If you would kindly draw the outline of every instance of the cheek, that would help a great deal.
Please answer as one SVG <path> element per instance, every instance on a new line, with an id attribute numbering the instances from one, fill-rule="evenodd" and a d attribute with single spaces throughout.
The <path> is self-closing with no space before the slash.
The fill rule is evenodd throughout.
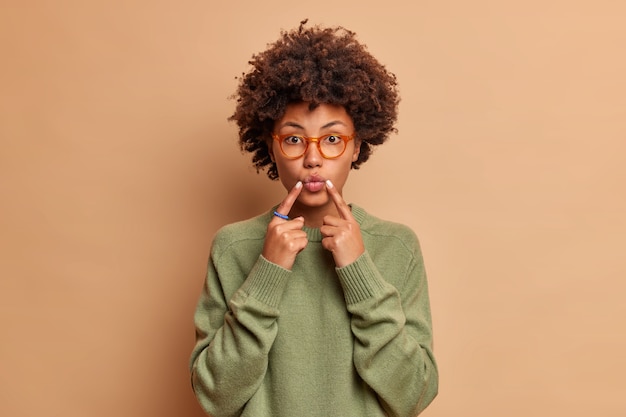
<path id="1" fill-rule="evenodd" d="M 294 167 L 293 161 L 289 161 L 281 160 L 279 157 L 275 162 L 280 181 L 286 188 L 290 189 L 295 183 L 298 176 L 298 171 L 296 167 Z"/>
<path id="2" fill-rule="evenodd" d="M 274 161 L 276 165 L 277 169 L 280 175 L 281 174 L 288 175 L 291 170 L 290 171 L 289 163 L 287 163 L 279 158 L 280 159 Z"/>
<path id="3" fill-rule="evenodd" d="M 346 159 L 339 165 L 333 170 L 335 175 L 334 176 L 334 180 L 342 184 L 346 182 L 352 169 L 352 159 Z"/>

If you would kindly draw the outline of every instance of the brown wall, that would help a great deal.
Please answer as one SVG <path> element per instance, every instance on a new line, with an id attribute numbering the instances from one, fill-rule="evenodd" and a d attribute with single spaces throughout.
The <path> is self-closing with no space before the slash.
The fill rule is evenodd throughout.
<path id="1" fill-rule="evenodd" d="M 228 99 L 250 56 L 307 16 L 315 23 L 340 24 L 356 31 L 369 47 L 399 78 L 402 96 L 399 132 L 353 175 L 344 196 L 380 216 L 410 224 L 420 236 L 429 273 L 441 383 L 440 394 L 424 417 L 622 416 L 626 413 L 625 304 L 626 121 L 626 6 L 620 1 L 583 2 L 558 0 L 390 1 L 366 3 L 354 0 L 219 2 L 219 8 L 202 1 L 2 1 L 0 8 L 0 362 L 0 415 L 9 417 L 202 416 L 190 391 L 187 362 L 193 342 L 192 312 L 202 282 L 211 237 L 220 225 L 261 212 L 280 199 L 284 190 L 249 168 L 249 158 L 238 153 L 234 126 L 226 121 L 235 104 Z"/>

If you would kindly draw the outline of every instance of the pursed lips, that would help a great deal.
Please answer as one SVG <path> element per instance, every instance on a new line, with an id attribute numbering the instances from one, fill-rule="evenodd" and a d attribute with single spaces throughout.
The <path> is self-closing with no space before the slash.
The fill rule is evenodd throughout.
<path id="1" fill-rule="evenodd" d="M 311 176 L 306 178 L 303 182 L 304 188 L 310 192 L 317 192 L 321 190 L 325 187 L 325 180 L 323 177 L 317 176 Z"/>

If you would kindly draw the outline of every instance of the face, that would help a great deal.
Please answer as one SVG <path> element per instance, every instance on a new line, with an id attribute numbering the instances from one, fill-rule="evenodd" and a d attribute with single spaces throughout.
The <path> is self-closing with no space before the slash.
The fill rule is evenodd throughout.
<path id="1" fill-rule="evenodd" d="M 357 160 L 360 148 L 358 138 L 347 142 L 346 151 L 336 159 L 327 159 L 323 157 L 315 143 L 311 142 L 303 156 L 296 159 L 290 159 L 284 156 L 277 141 L 272 140 L 270 144 L 270 151 L 272 158 L 276 164 L 280 180 L 286 189 L 290 190 L 298 181 L 302 181 L 304 186 L 294 207 L 299 206 L 300 210 L 308 210 L 312 209 L 333 211 L 334 204 L 326 191 L 325 181 L 330 179 L 337 189 L 341 193 L 350 171 L 352 162 Z M 290 134 L 308 137 L 321 137 L 331 134 L 351 136 L 355 131 L 352 119 L 347 113 L 344 107 L 330 104 L 322 104 L 310 111 L 308 102 L 289 104 L 283 117 L 275 122 L 273 134 L 284 135 Z"/>

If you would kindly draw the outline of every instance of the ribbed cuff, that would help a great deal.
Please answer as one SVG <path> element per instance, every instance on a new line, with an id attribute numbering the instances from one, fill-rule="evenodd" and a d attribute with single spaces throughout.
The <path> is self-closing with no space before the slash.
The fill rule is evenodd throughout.
<path id="1" fill-rule="evenodd" d="M 336 269 L 338 275 L 344 291 L 344 295 L 347 304 L 354 304 L 364 300 L 375 296 L 383 291 L 384 285 L 377 268 L 366 251 L 354 262 L 344 267 Z"/>
<path id="2" fill-rule="evenodd" d="M 278 308 L 281 299 L 285 289 L 291 271 L 288 270 L 266 260 L 263 256 L 259 256 L 242 288 L 246 292 L 252 297 L 274 308 Z"/>

